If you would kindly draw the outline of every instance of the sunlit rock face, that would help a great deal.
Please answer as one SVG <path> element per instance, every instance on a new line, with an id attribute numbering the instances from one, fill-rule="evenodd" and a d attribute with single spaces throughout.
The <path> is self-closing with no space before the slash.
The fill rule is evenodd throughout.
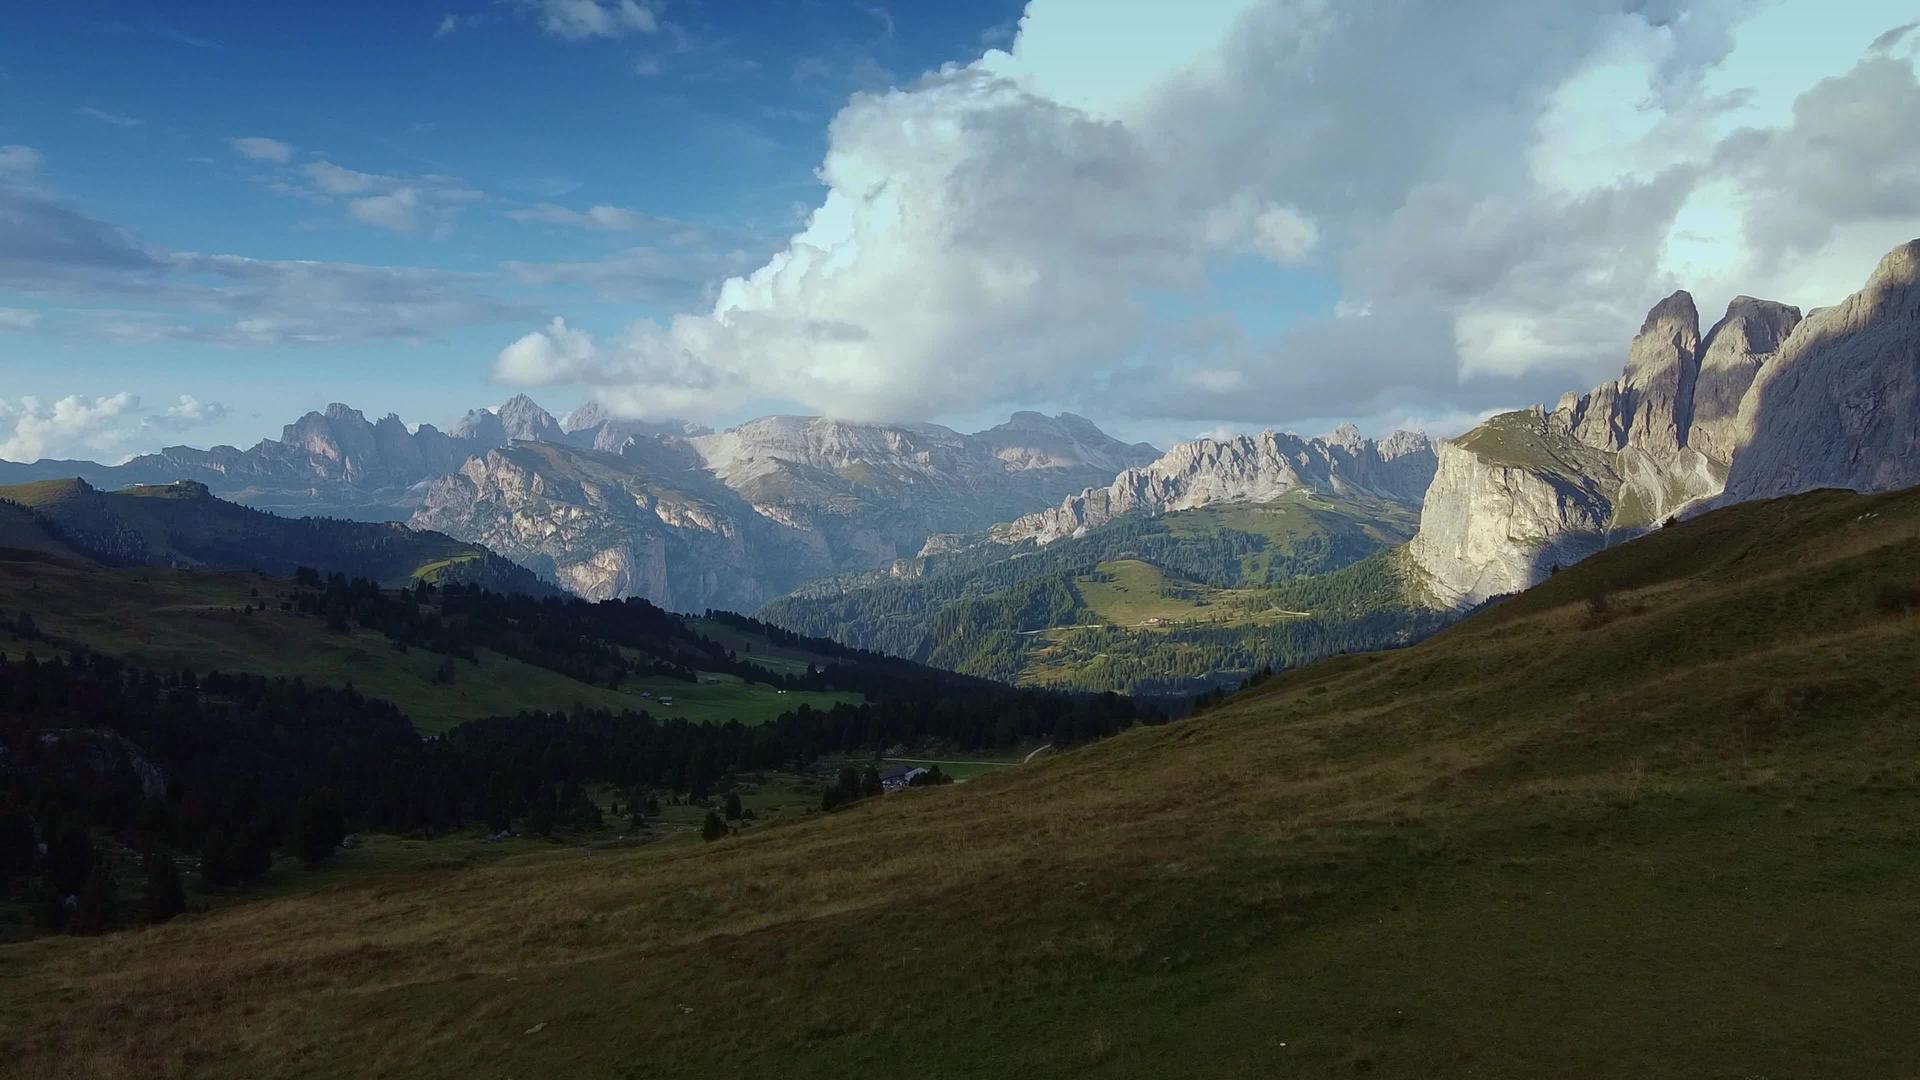
<path id="1" fill-rule="evenodd" d="M 1680 514 L 1715 505 L 1830 486 L 1871 491 L 1920 483 L 1920 240 L 1890 252 L 1861 290 L 1841 304 L 1806 315 L 1786 304 L 1740 296 L 1702 339 L 1692 298 L 1682 291 L 1656 304 L 1630 346 L 1623 377 L 1582 395 L 1566 394 L 1551 412 L 1540 409 L 1499 415 L 1443 447 L 1409 557 L 1434 604 L 1459 607 L 1532 585 L 1555 569 Z"/>

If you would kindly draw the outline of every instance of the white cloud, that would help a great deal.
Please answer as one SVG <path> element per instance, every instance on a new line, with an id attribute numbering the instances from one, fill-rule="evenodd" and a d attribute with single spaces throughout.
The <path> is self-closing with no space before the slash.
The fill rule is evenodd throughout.
<path id="1" fill-rule="evenodd" d="M 42 155 L 32 147 L 18 144 L 0 145 L 0 180 L 11 179 L 23 179 L 30 176 L 37 171 L 43 160 Z"/>
<path id="2" fill-rule="evenodd" d="M 464 207 L 485 199 L 485 193 L 469 187 L 458 177 L 430 174 L 399 176 L 352 169 L 323 158 L 292 165 L 293 148 L 278 143 L 282 156 L 255 158 L 280 166 L 257 178 L 278 194 L 341 209 L 350 220 L 395 232 L 409 234 L 430 230 L 434 236 L 444 235 L 452 228 Z"/>
<path id="3" fill-rule="evenodd" d="M 271 138 L 256 136 L 234 137 L 227 139 L 228 145 L 239 156 L 248 160 L 281 164 L 291 161 L 293 154 L 293 147 L 285 142 Z"/>
<path id="4" fill-rule="evenodd" d="M 320 193 L 339 196 L 360 194 L 392 183 L 391 179 L 342 167 L 327 161 L 315 161 L 303 166 L 300 170 Z"/>
<path id="5" fill-rule="evenodd" d="M 90 106 L 82 106 L 73 110 L 77 115 L 116 127 L 128 128 L 141 125 L 143 121 L 137 117 L 111 112 Z"/>
<path id="6" fill-rule="evenodd" d="M 1318 241 L 1318 229 L 1314 222 L 1289 206 L 1273 205 L 1264 209 L 1254 218 L 1252 243 L 1254 250 L 1277 263 L 1287 264 L 1300 262 L 1312 251 Z"/>
<path id="7" fill-rule="evenodd" d="M 24 309 L 8 307 L 0 307 L 0 331 L 28 331 L 34 329 L 42 319 L 40 313 Z"/>
<path id="8" fill-rule="evenodd" d="M 1626 342 L 1653 301 L 1684 284 L 1711 296 L 1808 283 L 1815 266 L 1856 287 L 1879 252 L 1920 233 L 1920 156 L 1896 131 L 1920 130 L 1920 85 L 1886 14 L 1793 0 L 1762 8 L 1729 0 L 1333 4 L 1310 0 L 1243 0 L 1152 8 L 1118 20 L 1101 0 L 1031 0 L 1011 48 L 929 74 L 903 90 L 855 94 L 833 121 L 819 176 L 827 192 L 798 232 L 756 271 L 725 281 L 711 305 L 586 346 L 549 328 L 516 342 L 512 370 L 594 382 L 606 400 L 734 402 L 776 397 L 847 416 L 924 417 L 1025 399 L 1073 402 L 1140 415 L 1263 421 L 1407 411 L 1454 417 L 1586 386 L 1617 373 Z M 1241 269 L 1225 289 L 1221 271 L 1247 252 L 1325 283 L 1341 303 L 1323 314 L 1266 320 Z M 524 219 L 588 226 L 592 212 L 534 208 Z M 1804 306 L 1833 296 L 1780 295 Z M 1170 394 L 1165 371 L 1188 372 Z"/>
<path id="9" fill-rule="evenodd" d="M 64 455 L 82 450 L 97 451 L 109 448 L 123 440 L 125 417 L 138 408 L 139 398 L 125 391 L 105 398 L 70 395 L 49 404 L 29 395 L 12 402 L 0 398 L 0 459 L 29 462 L 48 456 L 50 452 Z"/>
<path id="10" fill-rule="evenodd" d="M 182 394 L 167 408 L 141 418 L 141 430 L 148 432 L 180 432 L 218 422 L 229 414 L 227 407 L 218 402 L 203 402 L 190 394 Z"/>
<path id="11" fill-rule="evenodd" d="M 166 408 L 150 412 L 142 408 L 140 398 L 127 391 L 105 396 L 68 395 L 50 403 L 31 395 L 12 401 L 0 398 L 0 459 L 31 462 L 44 457 L 62 458 L 122 456 L 141 439 L 183 432 L 220 421 L 230 413 L 224 405 L 183 394 Z"/>
<path id="12" fill-rule="evenodd" d="M 580 211 L 550 203 L 508 211 L 506 216 L 513 220 L 525 223 L 553 224 L 610 231 L 629 231 L 676 226 L 678 223 L 628 208 L 608 205 L 596 205 Z"/>
<path id="13" fill-rule="evenodd" d="M 535 386 L 593 380 L 598 373 L 599 353 L 590 335 L 568 327 L 562 318 L 554 318 L 547 328 L 527 334 L 504 349 L 497 358 L 493 370 L 495 379 L 512 385 Z"/>
<path id="14" fill-rule="evenodd" d="M 650 9 L 632 0 L 522 0 L 520 7 L 536 14 L 544 31 L 570 41 L 580 41 L 598 37 L 619 38 L 635 32 L 651 34 L 659 29 L 658 21 Z"/>
<path id="15" fill-rule="evenodd" d="M 360 221 L 396 232 L 409 233 L 417 231 L 420 223 L 418 210 L 420 201 L 416 189 L 402 186 L 386 194 L 353 199 L 347 205 L 348 216 Z"/>

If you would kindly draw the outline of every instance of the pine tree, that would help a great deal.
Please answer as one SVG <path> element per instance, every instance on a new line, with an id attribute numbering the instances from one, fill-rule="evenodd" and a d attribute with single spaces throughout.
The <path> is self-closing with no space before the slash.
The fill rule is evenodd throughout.
<path id="1" fill-rule="evenodd" d="M 216 826 L 206 837 L 200 853 L 199 871 L 204 882 L 216 886 L 229 886 L 238 884 L 242 877 L 238 864 L 236 844 L 226 831 Z"/>
<path id="2" fill-rule="evenodd" d="M 288 844 L 294 854 L 310 865 L 320 862 L 332 855 L 344 839 L 344 826 L 336 800 L 330 791 L 323 790 L 310 793 L 302 802 L 295 816 Z"/>
<path id="3" fill-rule="evenodd" d="M 710 842 L 720 839 L 728 835 L 728 828 L 717 812 L 709 810 L 702 827 L 702 836 L 703 840 Z"/>
<path id="4" fill-rule="evenodd" d="M 729 791 L 725 800 L 725 819 L 732 821 L 740 819 L 742 815 L 742 806 L 740 797 L 737 791 Z"/>
<path id="5" fill-rule="evenodd" d="M 146 885 L 143 903 L 146 917 L 150 923 L 162 923 L 185 911 L 186 904 L 182 882 L 177 868 L 171 859 L 156 852 L 150 852 L 144 859 Z"/>
<path id="6" fill-rule="evenodd" d="M 97 862 L 82 885 L 68 930 L 75 934 L 97 934 L 113 928 L 118 916 L 117 885 L 107 867 Z"/>

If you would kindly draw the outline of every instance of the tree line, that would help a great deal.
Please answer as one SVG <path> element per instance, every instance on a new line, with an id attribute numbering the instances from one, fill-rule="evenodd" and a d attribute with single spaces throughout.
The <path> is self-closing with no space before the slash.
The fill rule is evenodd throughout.
<path id="1" fill-rule="evenodd" d="M 637 824 L 662 795 L 704 800 L 742 772 L 807 767 L 823 755 L 873 752 L 902 743 L 938 739 L 965 750 L 1047 739 L 1063 744 L 1109 735 L 1151 715 L 1120 695 L 1074 695 L 1000 687 L 930 672 L 915 691 L 899 670 L 888 679 L 892 697 L 822 710 L 802 705 L 764 725 L 723 724 L 602 710 L 531 712 L 462 724 L 442 737 L 422 737 L 395 706 L 352 689 L 246 674 L 149 670 L 90 653 L 42 657 L 0 654 L 0 894 L 27 899 L 44 929 L 89 932 L 179 913 L 184 903 L 180 867 L 213 889 L 242 888 L 268 871 L 277 852 L 317 862 L 330 856 L 350 832 L 373 831 L 429 835 L 472 826 L 546 834 L 599 827 L 603 813 L 587 794 L 589 784 L 613 785 Z M 145 884 L 122 895 L 131 867 Z"/>

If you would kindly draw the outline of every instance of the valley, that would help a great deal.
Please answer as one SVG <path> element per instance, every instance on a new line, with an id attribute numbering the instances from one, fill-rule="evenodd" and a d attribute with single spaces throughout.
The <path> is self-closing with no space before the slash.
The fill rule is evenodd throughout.
<path id="1" fill-rule="evenodd" d="M 429 866 L 225 908 L 147 931 L 13 945 L 0 998 L 8 1054 L 24 1067 L 114 1075 L 324 1075 L 346 1067 L 411 1076 L 657 1070 L 702 1076 L 762 1068 L 814 1077 L 937 1051 L 967 1074 L 1242 1075 L 1256 1067 L 1308 1073 L 1661 1076 L 1903 1073 L 1913 1069 L 1904 978 L 1920 961 L 1904 932 L 1919 884 L 1908 856 L 1920 803 L 1911 684 L 1920 676 L 1920 495 L 1822 492 L 1720 510 L 1603 552 L 1408 649 L 1331 659 L 1279 676 L 1176 724 L 1134 730 L 1016 768 L 713 843 Z"/>
<path id="2" fill-rule="evenodd" d="M 1889 3 L 999 0 L 948 3 L 463 0 L 439 4 L 86 4 L 11 4 L 0 64 L 0 1080 L 1332 1080 L 1920 1080 L 1920 147 L 1920 16 Z"/>
<path id="3" fill-rule="evenodd" d="M 1263 503 L 1231 503 L 1149 517 L 1138 513 L 1054 542 L 985 543 L 921 558 L 908 573 L 820 582 L 762 610 L 762 618 L 798 630 L 975 674 L 1031 685 L 1182 697 L 1238 682 L 1258 670 L 1296 665 L 1346 649 L 1369 649 L 1407 643 L 1447 621 L 1422 603 L 1402 572 L 1399 548 L 1415 530 L 1415 511 L 1402 503 L 1360 495 L 1337 497 L 1299 487 Z"/>

